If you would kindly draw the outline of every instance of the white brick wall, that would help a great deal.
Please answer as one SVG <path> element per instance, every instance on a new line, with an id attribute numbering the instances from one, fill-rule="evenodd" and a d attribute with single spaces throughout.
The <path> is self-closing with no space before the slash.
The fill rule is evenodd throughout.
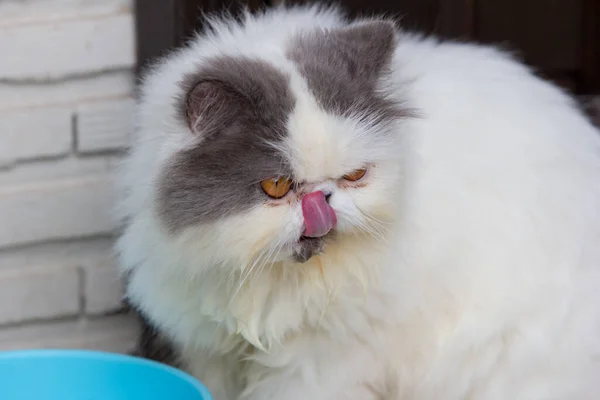
<path id="1" fill-rule="evenodd" d="M 67 107 L 48 107 L 34 110 L 17 110 L 0 116 L 0 125 L 3 129 L 3 141 L 0 150 L 0 165 L 9 165 L 19 160 L 23 160 L 55 156 L 64 156 L 70 151 L 72 140 L 71 136 L 72 110 Z"/>
<path id="2" fill-rule="evenodd" d="M 84 310 L 87 314 L 94 315 L 117 311 L 122 307 L 121 300 L 123 289 L 116 266 L 114 262 L 103 262 L 94 264 L 83 268 L 84 275 L 83 290 L 85 294 L 84 303 Z"/>
<path id="3" fill-rule="evenodd" d="M 122 287 L 111 251 L 112 239 L 116 226 L 109 210 L 115 198 L 112 181 L 115 166 L 133 130 L 134 32 L 131 0 L 2 0 L 0 4 L 0 168 L 0 350 L 39 347 L 72 347 L 124 352 L 131 350 L 137 334 L 136 322 L 122 311 Z"/>
<path id="4" fill-rule="evenodd" d="M 115 10 L 115 14 L 96 18 L 77 18 L 26 24 L 18 24 L 0 27 L 0 51 L 3 55 L 3 61 L 0 65 L 0 74 L 4 79 L 27 80 L 25 79 L 42 80 L 61 78 L 67 75 L 87 74 L 91 71 L 100 71 L 126 68 L 132 65 L 134 60 L 132 26 L 132 14 L 126 10 Z"/>
<path id="5" fill-rule="evenodd" d="M 59 266 L 43 265 L 38 267 L 28 268 L 15 268 L 10 271 L 0 271 L 0 324 L 4 324 L 38 319 L 74 316 L 78 314 L 80 308 L 79 289 L 79 273 L 76 266 Z"/>
<path id="6" fill-rule="evenodd" d="M 133 116 L 134 102 L 131 98 L 130 99 L 117 100 L 87 104 L 80 107 L 77 114 L 76 127 L 78 133 L 76 150 L 83 153 L 120 149 L 128 143 L 134 128 L 134 120 Z"/>
<path id="7" fill-rule="evenodd" d="M 8 327 L 0 331 L 0 351 L 28 348 L 80 348 L 105 351 L 124 352 L 131 352 L 131 344 L 135 341 L 137 333 L 137 327 L 134 320 L 126 315 L 112 315 L 103 318 L 53 321 L 42 323 L 34 323 L 23 326 Z"/>

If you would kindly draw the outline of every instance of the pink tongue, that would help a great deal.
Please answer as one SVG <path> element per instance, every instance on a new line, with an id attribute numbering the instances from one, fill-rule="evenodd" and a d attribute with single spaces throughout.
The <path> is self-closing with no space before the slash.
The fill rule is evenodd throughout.
<path id="1" fill-rule="evenodd" d="M 335 227 L 337 220 L 335 212 L 329 205 L 323 192 L 321 191 L 317 191 L 305 195 L 302 199 L 302 210 L 306 229 L 303 235 L 309 237 L 322 237 Z"/>

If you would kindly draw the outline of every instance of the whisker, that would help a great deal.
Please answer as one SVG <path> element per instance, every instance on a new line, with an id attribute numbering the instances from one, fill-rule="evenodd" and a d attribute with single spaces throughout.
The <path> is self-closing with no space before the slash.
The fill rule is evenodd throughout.
<path id="1" fill-rule="evenodd" d="M 366 222 L 364 221 L 360 221 L 356 226 L 358 227 L 360 231 L 384 243 L 387 243 L 387 239 L 386 239 L 385 235 Z"/>
<path id="2" fill-rule="evenodd" d="M 386 222 L 384 222 L 378 219 L 367 213 L 363 213 L 363 216 L 367 219 L 374 225 L 388 232 L 390 232 L 390 228 L 388 227 L 390 224 Z"/>
<path id="3" fill-rule="evenodd" d="M 237 297 L 240 291 L 245 283 L 247 279 L 251 274 L 253 270 L 256 266 L 261 260 L 264 256 L 264 249 L 257 256 L 252 265 L 244 276 L 244 269 L 247 268 L 248 263 L 239 271 L 241 279 L 239 284 L 237 288 L 230 299 L 227 306 L 225 310 L 226 315 L 229 309 Z"/>

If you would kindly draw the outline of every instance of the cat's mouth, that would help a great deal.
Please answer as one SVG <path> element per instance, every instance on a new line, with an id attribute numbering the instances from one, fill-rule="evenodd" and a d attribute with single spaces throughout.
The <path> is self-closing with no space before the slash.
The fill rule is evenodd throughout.
<path id="1" fill-rule="evenodd" d="M 325 237 L 329 235 L 321 237 L 313 237 L 301 236 L 297 242 L 294 247 L 292 256 L 296 262 L 300 263 L 304 263 L 314 256 L 319 254 L 323 252 L 325 243 Z"/>

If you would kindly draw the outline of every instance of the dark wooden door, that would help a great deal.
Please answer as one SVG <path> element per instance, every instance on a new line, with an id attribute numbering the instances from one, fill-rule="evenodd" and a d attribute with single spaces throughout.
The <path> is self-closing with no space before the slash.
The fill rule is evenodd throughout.
<path id="1" fill-rule="evenodd" d="M 467 39 L 496 44 L 514 52 L 543 76 L 553 80 L 579 94 L 600 94 L 600 0 L 341 0 L 340 4 L 352 15 L 384 14 L 398 17 L 403 27 L 454 39 Z M 148 61 L 181 44 L 195 30 L 202 28 L 201 14 L 213 11 L 229 10 L 235 14 L 243 5 L 255 10 L 278 2 L 280 0 L 137 0 L 138 58 L 142 66 Z M 308 0 L 288 0 L 287 3 L 306 3 Z"/>

